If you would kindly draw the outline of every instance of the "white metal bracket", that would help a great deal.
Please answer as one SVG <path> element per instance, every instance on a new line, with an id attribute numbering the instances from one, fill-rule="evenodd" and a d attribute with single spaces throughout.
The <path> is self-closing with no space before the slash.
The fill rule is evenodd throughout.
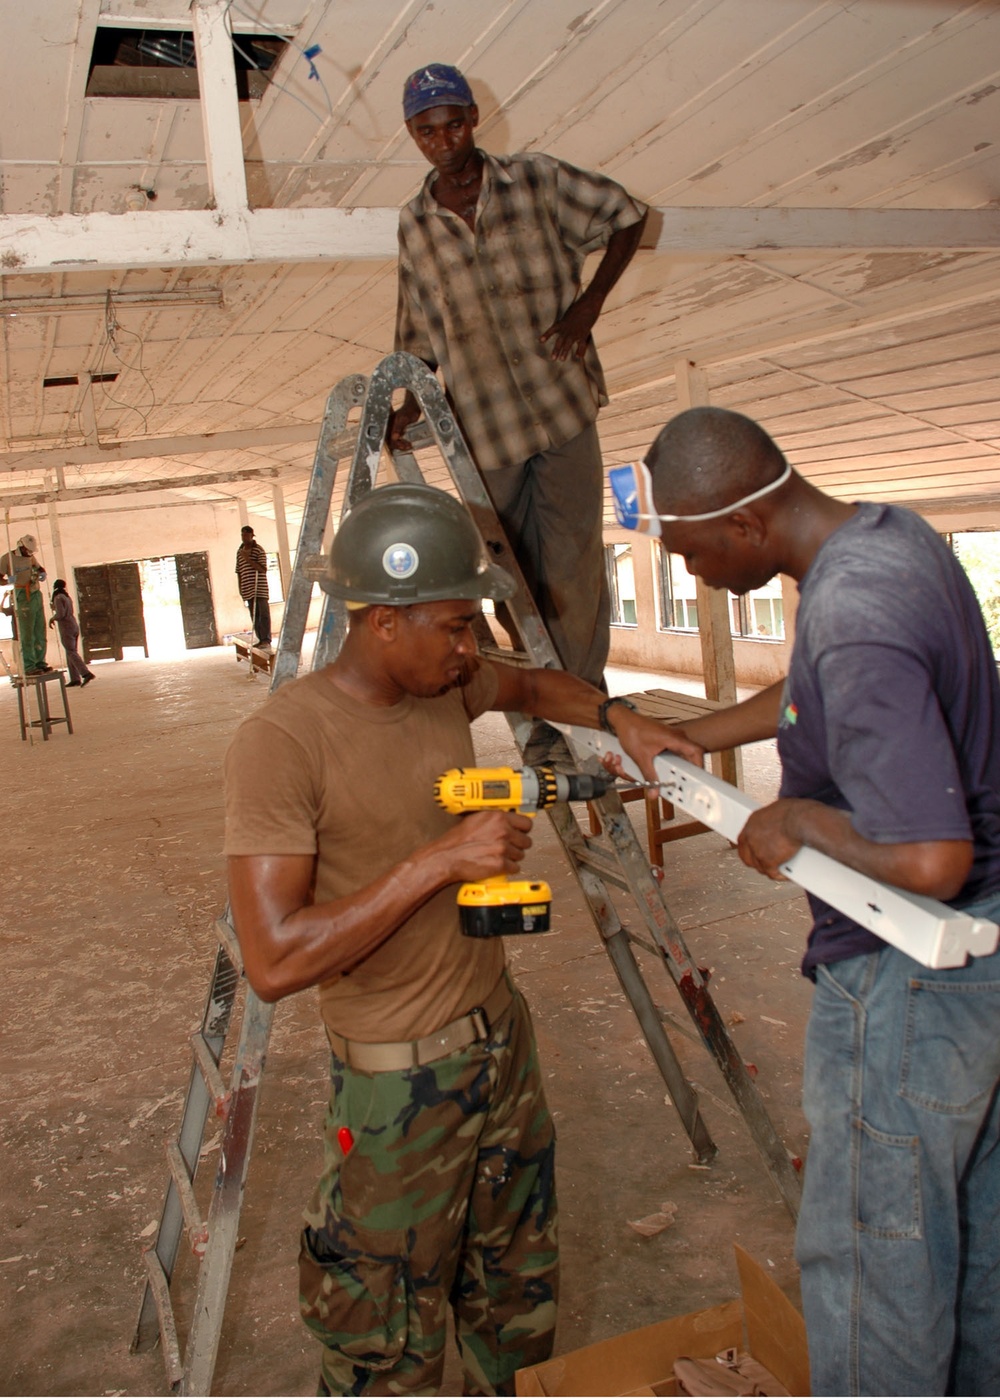
<path id="1" fill-rule="evenodd" d="M 928 968 L 962 967 L 970 956 L 986 956 L 996 951 L 1000 929 L 996 923 L 964 913 L 935 900 L 880 883 L 811 848 L 803 847 L 779 869 L 786 877 Z M 760 805 L 740 790 L 673 754 L 661 753 L 654 761 L 663 797 L 734 843 L 752 812 Z M 612 752 L 620 757 L 625 773 L 643 783 L 639 767 L 623 751 L 615 738 L 605 732 L 576 726 L 557 725 L 575 743 L 601 756 Z"/>

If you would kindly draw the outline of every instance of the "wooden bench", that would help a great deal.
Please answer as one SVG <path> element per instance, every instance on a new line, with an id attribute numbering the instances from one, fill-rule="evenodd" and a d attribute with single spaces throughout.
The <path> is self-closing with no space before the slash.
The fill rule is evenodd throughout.
<path id="1" fill-rule="evenodd" d="M 647 839 L 651 864 L 662 865 L 663 848 L 667 843 L 709 831 L 705 824 L 691 820 L 677 821 L 674 806 L 652 789 L 639 786 L 618 790 L 623 803 L 642 799 L 645 803 Z M 633 702 L 641 713 L 668 725 L 679 726 L 708 713 L 730 707 L 727 703 L 665 689 L 629 693 L 627 698 Z M 738 751 L 730 751 L 712 758 L 719 761 L 715 766 L 730 769 L 722 775 L 738 784 L 741 776 Z M 602 828 L 595 808 L 588 803 L 591 833 L 598 834 Z"/>
<path id="2" fill-rule="evenodd" d="M 274 670 L 275 652 L 269 649 L 261 647 L 242 638 L 233 638 L 237 662 L 245 660 L 249 663 L 251 677 L 258 673 L 270 675 Z"/>

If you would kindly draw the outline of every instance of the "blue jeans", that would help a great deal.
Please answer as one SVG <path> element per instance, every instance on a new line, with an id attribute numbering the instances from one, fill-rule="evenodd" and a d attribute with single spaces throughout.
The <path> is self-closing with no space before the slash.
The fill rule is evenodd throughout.
<path id="1" fill-rule="evenodd" d="M 813 1395 L 1000 1395 L 1000 951 L 959 969 L 931 971 L 894 949 L 888 949 L 819 968 L 807 1039 L 803 1098 L 812 1134 L 796 1246 L 810 1350 Z M 1000 895 L 975 905 L 974 913 L 998 919 Z"/>

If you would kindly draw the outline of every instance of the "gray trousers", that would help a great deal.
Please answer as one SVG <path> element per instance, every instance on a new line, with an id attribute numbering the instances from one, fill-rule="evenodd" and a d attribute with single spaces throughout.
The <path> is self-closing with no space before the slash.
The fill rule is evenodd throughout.
<path id="1" fill-rule="evenodd" d="M 87 666 L 78 650 L 79 634 L 79 627 L 74 631 L 65 630 L 61 624 L 58 628 L 66 659 L 71 681 L 79 683 L 93 674 Z"/>
<path id="2" fill-rule="evenodd" d="M 601 688 L 609 649 L 610 599 L 605 568 L 602 536 L 604 475 L 596 424 L 592 424 L 568 442 L 535 455 L 522 464 L 483 473 L 484 481 L 534 600 L 566 670 Z M 503 604 L 497 606 L 498 619 L 508 632 L 514 627 Z"/>

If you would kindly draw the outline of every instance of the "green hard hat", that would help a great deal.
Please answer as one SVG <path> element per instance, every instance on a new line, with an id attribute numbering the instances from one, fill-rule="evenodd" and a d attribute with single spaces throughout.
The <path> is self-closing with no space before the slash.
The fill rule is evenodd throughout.
<path id="1" fill-rule="evenodd" d="M 333 597 L 351 602 L 396 605 L 460 599 L 506 599 L 514 593 L 515 583 L 509 572 L 487 561 L 480 536 L 465 506 L 441 490 L 422 484 L 396 484 L 371 490 L 344 516 L 331 546 L 324 590 Z"/>

